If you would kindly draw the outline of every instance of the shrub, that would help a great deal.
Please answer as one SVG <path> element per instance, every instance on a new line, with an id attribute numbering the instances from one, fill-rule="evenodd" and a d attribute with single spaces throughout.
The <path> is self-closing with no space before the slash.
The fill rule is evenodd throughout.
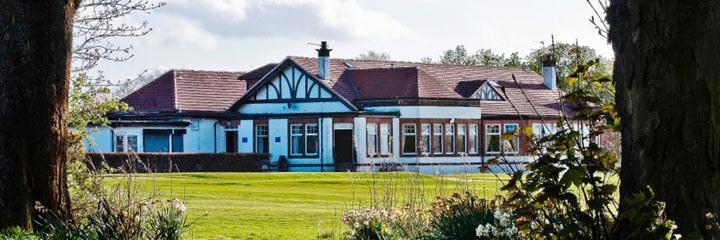
<path id="1" fill-rule="evenodd" d="M 497 207 L 494 202 L 479 198 L 466 191 L 463 195 L 456 193 L 449 197 L 439 197 L 431 205 L 428 209 L 430 216 L 430 225 L 426 232 L 422 235 L 424 239 L 474 239 L 478 238 L 476 230 L 479 226 L 483 226 L 495 223 L 495 218 L 493 212 Z"/>

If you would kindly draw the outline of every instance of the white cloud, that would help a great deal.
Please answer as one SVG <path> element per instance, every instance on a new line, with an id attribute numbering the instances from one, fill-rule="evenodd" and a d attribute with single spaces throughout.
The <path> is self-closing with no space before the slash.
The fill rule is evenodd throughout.
<path id="1" fill-rule="evenodd" d="M 141 38 L 137 39 L 140 43 L 147 43 L 155 45 L 167 45 L 176 44 L 196 46 L 208 49 L 209 48 L 215 48 L 217 44 L 214 36 L 208 32 L 199 24 L 184 18 L 173 15 L 157 15 L 152 18 L 153 30 L 149 34 Z"/>
<path id="2" fill-rule="evenodd" d="M 272 37 L 292 39 L 305 38 L 336 40 L 399 40 L 418 39 L 419 35 L 383 12 L 363 8 L 356 0 L 261 0 L 255 1 L 235 0 L 176 0 L 168 1 L 168 5 L 156 11 L 161 14 L 184 18 L 189 22 L 193 22 L 203 27 L 206 31 L 222 37 L 255 38 Z"/>

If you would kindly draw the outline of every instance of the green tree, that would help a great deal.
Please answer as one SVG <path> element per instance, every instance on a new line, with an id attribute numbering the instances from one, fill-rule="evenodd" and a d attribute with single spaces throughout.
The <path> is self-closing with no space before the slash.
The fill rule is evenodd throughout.
<path id="1" fill-rule="evenodd" d="M 381 52 L 369 51 L 368 52 L 360 54 L 358 57 L 355 58 L 358 60 L 367 60 L 382 61 L 386 61 L 391 59 L 389 54 Z"/>
<path id="2" fill-rule="evenodd" d="M 720 239 L 717 218 L 720 211 L 720 119 L 720 69 L 717 64 L 720 60 L 720 5 L 714 0 L 678 1 L 611 0 L 606 17 L 610 27 L 608 35 L 615 53 L 614 78 L 617 90 L 616 94 L 617 108 L 622 124 L 622 161 L 619 214 L 631 216 L 636 213 L 630 206 L 633 194 L 649 186 L 654 190 L 658 200 L 666 202 L 667 216 L 677 222 L 679 232 L 688 239 Z M 623 224 L 626 219 L 620 218 L 618 238 L 627 238 L 631 229 Z"/>
<path id="3" fill-rule="evenodd" d="M 532 51 L 525 58 L 528 67 L 539 74 L 542 74 L 542 57 L 546 54 L 551 54 L 555 62 L 557 76 L 559 80 L 564 80 L 573 72 L 573 68 L 578 65 L 601 57 L 596 52 L 596 51 L 588 46 L 576 46 L 575 44 L 561 43 L 555 43 L 553 46 L 540 48 Z M 568 90 L 568 84 L 564 81 L 558 81 L 560 88 L 567 91 Z"/>

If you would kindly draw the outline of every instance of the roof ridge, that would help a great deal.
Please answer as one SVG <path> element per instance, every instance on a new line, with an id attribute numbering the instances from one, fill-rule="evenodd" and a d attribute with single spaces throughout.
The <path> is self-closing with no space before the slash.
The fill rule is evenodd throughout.
<path id="1" fill-rule="evenodd" d="M 216 73 L 231 73 L 235 74 L 237 73 L 241 74 L 248 73 L 245 71 L 237 71 L 219 70 L 199 70 L 193 69 L 177 68 L 173 68 L 169 70 L 171 71 L 180 72 L 197 72 Z"/>
<path id="2" fill-rule="evenodd" d="M 528 70 L 532 70 L 528 67 L 503 67 L 491 66 L 469 65 L 448 64 L 436 63 L 426 63 L 409 61 L 391 60 L 371 60 L 359 59 L 337 58 L 332 58 L 331 56 L 331 60 L 336 59 L 334 60 L 351 61 L 367 62 L 384 63 L 396 63 L 415 64 L 423 66 L 437 66 L 460 67 L 476 68 L 497 69 L 509 69 Z M 318 59 L 316 57 L 296 56 L 286 56 L 290 58 Z"/>

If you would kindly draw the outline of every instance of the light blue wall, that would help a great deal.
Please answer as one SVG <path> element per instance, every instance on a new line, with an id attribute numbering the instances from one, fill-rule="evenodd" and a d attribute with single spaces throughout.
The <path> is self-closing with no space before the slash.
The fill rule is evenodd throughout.
<path id="1" fill-rule="evenodd" d="M 87 152 L 110 152 L 113 150 L 112 131 L 107 126 L 102 128 L 98 128 L 96 129 L 92 128 L 88 128 L 89 132 L 89 136 L 92 140 L 90 142 L 86 140 L 83 141 Z M 92 142 L 92 144 L 89 143 Z"/>
<path id="2" fill-rule="evenodd" d="M 351 110 L 342 103 L 338 101 L 331 101 L 327 102 L 296 102 L 289 105 L 286 103 L 246 103 L 238 109 L 238 112 L 248 114 L 278 114 L 301 113 L 320 113 L 343 112 L 347 112 Z"/>
<path id="3" fill-rule="evenodd" d="M 254 125 L 253 120 L 242 120 L 238 129 L 238 133 L 239 141 L 238 139 L 239 146 L 238 151 L 245 153 L 250 153 L 254 152 Z M 247 139 L 247 142 L 242 142 L 243 138 Z"/>
<path id="4" fill-rule="evenodd" d="M 288 152 L 288 123 L 287 119 L 269 119 L 268 123 L 269 127 L 269 151 L 271 155 L 271 160 L 275 163 L 279 158 L 279 156 L 284 156 L 289 157 Z M 279 142 L 275 142 L 278 137 L 280 140 Z"/>

